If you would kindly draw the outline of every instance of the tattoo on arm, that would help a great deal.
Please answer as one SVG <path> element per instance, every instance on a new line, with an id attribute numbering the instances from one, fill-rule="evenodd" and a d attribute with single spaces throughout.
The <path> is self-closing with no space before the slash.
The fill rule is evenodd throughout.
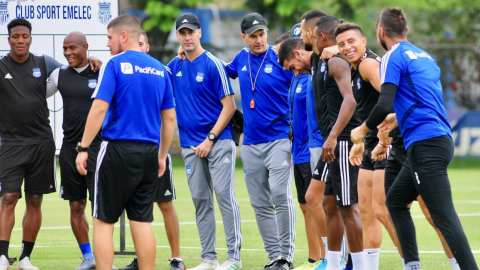
<path id="1" fill-rule="evenodd" d="M 342 81 L 346 79 L 350 80 L 351 78 L 351 74 L 350 65 L 344 60 L 338 57 L 333 57 L 332 59 L 328 61 L 328 68 L 329 76 L 333 77 L 338 82 Z"/>

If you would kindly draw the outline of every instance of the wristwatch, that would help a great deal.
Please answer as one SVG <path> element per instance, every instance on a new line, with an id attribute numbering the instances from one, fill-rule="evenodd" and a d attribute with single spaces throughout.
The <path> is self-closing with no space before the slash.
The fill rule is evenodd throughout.
<path id="1" fill-rule="evenodd" d="M 209 133 L 208 135 L 208 139 L 213 142 L 215 142 L 217 140 L 217 136 L 213 133 Z"/>
<path id="2" fill-rule="evenodd" d="M 89 147 L 82 147 L 80 142 L 78 142 L 76 149 L 76 150 L 78 153 L 83 152 L 84 152 L 88 151 Z"/>

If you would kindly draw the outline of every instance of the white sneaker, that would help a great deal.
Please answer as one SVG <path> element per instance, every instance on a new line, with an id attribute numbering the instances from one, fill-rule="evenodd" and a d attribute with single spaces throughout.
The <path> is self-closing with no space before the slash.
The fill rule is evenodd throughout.
<path id="1" fill-rule="evenodd" d="M 0 270 L 9 270 L 9 260 L 5 257 L 7 256 L 3 255 L 1 256 L 0 257 Z"/>
<path id="2" fill-rule="evenodd" d="M 243 267 L 241 261 L 238 261 L 232 258 L 229 258 L 222 263 L 222 264 L 215 268 L 215 270 L 241 270 Z"/>
<path id="3" fill-rule="evenodd" d="M 215 270 L 219 265 L 217 260 L 210 260 L 202 259 L 202 263 L 199 265 L 193 268 L 188 269 L 190 270 Z"/>
<path id="4" fill-rule="evenodd" d="M 32 265 L 30 261 L 29 257 L 26 257 L 20 261 L 19 262 L 16 268 L 16 270 L 39 270 L 39 268 Z"/>

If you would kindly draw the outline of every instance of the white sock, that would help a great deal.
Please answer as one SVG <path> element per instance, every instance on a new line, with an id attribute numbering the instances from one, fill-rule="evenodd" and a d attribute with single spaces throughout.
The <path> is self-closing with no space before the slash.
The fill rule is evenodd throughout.
<path id="1" fill-rule="evenodd" d="M 328 246 L 327 237 L 321 237 L 322 240 L 324 245 L 325 251 L 325 258 L 327 258 L 328 254 Z"/>
<path id="2" fill-rule="evenodd" d="M 395 247 L 399 255 L 401 260 L 402 260 L 402 265 L 403 267 L 405 263 L 404 262 L 404 258 L 401 257 L 398 247 Z"/>
<path id="3" fill-rule="evenodd" d="M 420 263 L 419 261 L 412 261 L 408 263 L 404 266 L 404 270 L 421 270 Z"/>
<path id="4" fill-rule="evenodd" d="M 328 253 L 327 264 L 326 270 L 340 270 L 340 263 L 341 255 L 341 251 L 330 251 L 329 249 Z"/>
<path id="5" fill-rule="evenodd" d="M 458 264 L 458 263 L 455 258 L 452 258 L 448 259 L 451 265 L 452 265 L 452 269 L 455 270 L 461 270 Z"/>
<path id="6" fill-rule="evenodd" d="M 405 261 L 404 258 L 401 258 L 402 262 L 403 267 L 405 265 Z"/>
<path id="7" fill-rule="evenodd" d="M 182 258 L 177 257 L 174 257 L 173 259 L 172 257 L 172 261 L 174 259 L 178 261 L 183 261 Z"/>
<path id="8" fill-rule="evenodd" d="M 364 249 L 365 267 L 367 269 L 376 270 L 380 269 L 379 268 L 380 248 L 375 248 L 371 249 Z"/>
<path id="9" fill-rule="evenodd" d="M 355 270 L 365 270 L 365 258 L 363 250 L 362 252 L 353 253 L 353 252 L 350 253 L 352 258 L 353 266 Z M 369 268 L 368 270 L 370 270 Z"/>

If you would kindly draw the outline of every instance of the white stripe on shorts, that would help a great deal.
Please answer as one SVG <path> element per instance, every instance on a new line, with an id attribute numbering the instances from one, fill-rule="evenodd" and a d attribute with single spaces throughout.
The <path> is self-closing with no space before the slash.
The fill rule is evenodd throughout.
<path id="1" fill-rule="evenodd" d="M 94 193 L 94 201 L 93 199 L 94 204 L 93 213 L 92 212 L 93 217 L 97 217 L 98 215 L 98 180 L 99 170 L 101 166 L 104 156 L 105 156 L 108 144 L 108 141 L 102 141 L 101 146 L 97 157 L 97 161 L 95 174 Z"/>

